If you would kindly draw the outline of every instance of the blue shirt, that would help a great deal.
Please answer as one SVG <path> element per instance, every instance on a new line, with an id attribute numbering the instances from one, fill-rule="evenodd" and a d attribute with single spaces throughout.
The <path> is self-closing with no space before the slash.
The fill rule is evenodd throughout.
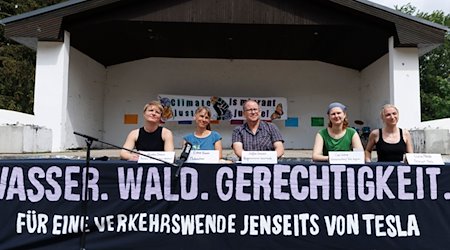
<path id="1" fill-rule="evenodd" d="M 183 137 L 184 140 L 192 144 L 192 149 L 195 150 L 215 150 L 214 144 L 218 141 L 222 139 L 221 135 L 217 132 L 215 131 L 211 131 L 211 134 L 204 138 L 201 138 L 197 137 L 192 133 L 187 135 Z"/>

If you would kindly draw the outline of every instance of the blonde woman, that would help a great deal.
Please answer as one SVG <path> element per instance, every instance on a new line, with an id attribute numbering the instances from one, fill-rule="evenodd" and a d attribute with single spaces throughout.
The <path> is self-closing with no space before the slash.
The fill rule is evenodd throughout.
<path id="1" fill-rule="evenodd" d="M 398 128 L 397 125 L 399 118 L 399 111 L 393 104 L 386 104 L 381 108 L 380 116 L 384 124 L 384 128 L 377 129 L 372 131 L 369 136 L 368 143 L 366 147 L 365 154 L 366 162 L 371 162 L 371 153 L 375 145 L 379 162 L 397 162 L 404 161 L 404 157 L 405 153 L 413 153 L 413 143 L 409 131 Z"/>
<path id="2" fill-rule="evenodd" d="M 163 111 L 163 108 L 159 101 L 152 101 L 147 104 L 144 107 L 143 113 L 144 123 L 143 127 L 133 130 L 129 133 L 123 146 L 123 148 L 133 150 L 135 149 L 139 151 L 174 151 L 174 145 L 172 132 L 168 129 L 160 126 L 161 122 L 161 115 Z M 139 156 L 123 149 L 120 152 L 121 159 L 137 161 Z"/>
<path id="3" fill-rule="evenodd" d="M 195 118 L 196 128 L 194 132 L 183 137 L 184 140 L 183 145 L 187 141 L 193 145 L 191 149 L 198 150 L 218 150 L 220 160 L 222 157 L 222 138 L 220 134 L 216 131 L 212 131 L 210 125 L 211 111 L 206 107 L 203 106 L 196 109 Z"/>
<path id="4" fill-rule="evenodd" d="M 321 130 L 316 134 L 315 141 L 313 149 L 312 158 L 313 161 L 329 161 L 328 151 L 341 151 L 364 150 L 359 136 L 353 128 L 348 127 L 347 112 L 346 106 L 335 101 L 328 106 L 327 114 L 329 119 L 328 127 Z"/>

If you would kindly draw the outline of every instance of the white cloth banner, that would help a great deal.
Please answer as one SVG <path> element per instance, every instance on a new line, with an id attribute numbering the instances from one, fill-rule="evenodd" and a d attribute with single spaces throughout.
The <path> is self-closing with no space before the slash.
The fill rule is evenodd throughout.
<path id="1" fill-rule="evenodd" d="M 261 120 L 287 120 L 287 99 L 283 97 L 230 97 L 208 96 L 198 96 L 172 95 L 160 94 L 158 97 L 164 108 L 163 117 L 164 121 L 193 121 L 196 109 L 201 106 L 207 106 L 211 111 L 211 120 L 244 120 L 243 111 L 243 104 L 250 99 L 258 102 L 261 110 Z"/>

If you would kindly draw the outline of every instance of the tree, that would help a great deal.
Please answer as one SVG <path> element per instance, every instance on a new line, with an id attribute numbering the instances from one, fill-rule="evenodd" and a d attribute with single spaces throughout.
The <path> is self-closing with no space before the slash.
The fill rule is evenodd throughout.
<path id="1" fill-rule="evenodd" d="M 26 47 L 4 37 L 4 27 L 0 25 L 0 109 L 7 109 L 31 114 L 33 111 L 34 87 L 36 52 Z M 12 0 L 6 1 L 0 0 L 0 19 L 16 15 L 63 1 L 64 0 Z"/>
<path id="2" fill-rule="evenodd" d="M 447 33 L 444 44 L 419 58 L 421 103 L 421 112 L 423 121 L 450 117 L 450 34 Z M 415 7 L 408 4 L 399 8 L 394 6 L 399 10 L 407 14 L 413 15 L 415 13 L 416 16 L 435 23 L 449 27 L 450 27 L 450 14 L 446 14 L 442 11 L 437 10 L 432 12 L 431 14 L 418 11 L 417 12 Z"/>
<path id="3" fill-rule="evenodd" d="M 421 91 L 421 107 L 422 119 L 423 121 L 450 117 L 450 34 L 447 33 L 444 44 L 438 48 L 420 58 L 420 69 Z M 443 11 L 435 11 L 430 14 L 421 13 L 420 16 L 430 21 L 450 27 L 450 14 L 444 15 Z"/>

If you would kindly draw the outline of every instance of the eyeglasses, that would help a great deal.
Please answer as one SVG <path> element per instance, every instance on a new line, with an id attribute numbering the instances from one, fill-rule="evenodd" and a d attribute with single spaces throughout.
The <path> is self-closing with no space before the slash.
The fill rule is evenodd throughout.
<path id="1" fill-rule="evenodd" d="M 246 109 L 245 112 L 250 112 L 250 113 L 254 112 L 258 112 L 260 110 L 256 108 L 251 108 L 253 109 Z"/>

